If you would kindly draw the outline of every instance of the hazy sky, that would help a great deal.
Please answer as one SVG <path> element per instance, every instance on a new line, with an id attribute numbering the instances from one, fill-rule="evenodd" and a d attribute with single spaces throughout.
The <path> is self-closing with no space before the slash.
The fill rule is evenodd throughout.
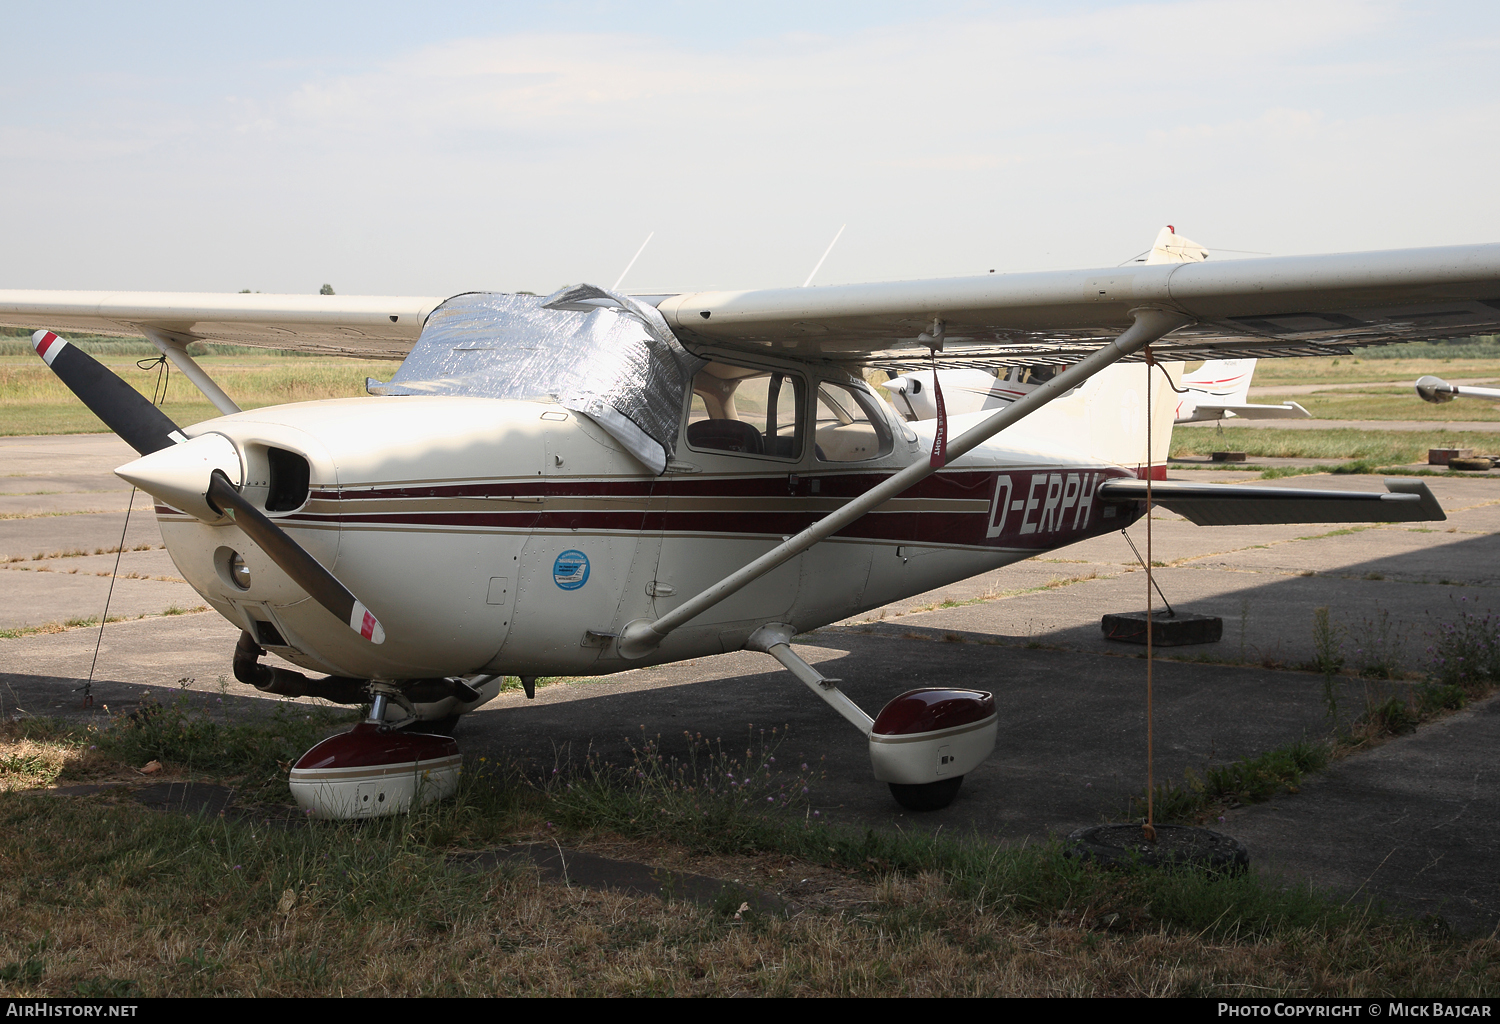
<path id="1" fill-rule="evenodd" d="M 0 0 L 1 287 L 313 292 L 328 281 L 341 293 L 444 295 L 472 288 L 547 291 L 569 282 L 612 284 L 649 231 L 656 235 L 623 286 L 634 291 L 799 285 L 842 223 L 849 226 L 816 280 L 819 284 L 1120 263 L 1146 248 L 1164 222 L 1229 258 L 1231 249 L 1281 254 L 1500 241 L 1500 4 L 1296 0 L 1141 3 L 604 3 L 36 4 Z"/>

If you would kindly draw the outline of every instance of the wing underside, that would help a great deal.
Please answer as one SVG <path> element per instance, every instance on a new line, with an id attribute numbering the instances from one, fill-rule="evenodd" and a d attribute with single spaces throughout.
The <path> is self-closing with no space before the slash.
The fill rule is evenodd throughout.
<path id="1" fill-rule="evenodd" d="M 442 298 L 300 295 L 182 293 L 30 291 L 0 291 L 0 326 L 53 330 L 58 333 L 160 337 L 178 342 L 215 341 L 258 347 L 350 356 L 402 357 L 409 351 L 420 333 L 428 313 L 442 302 Z"/>
<path id="2" fill-rule="evenodd" d="M 917 282 L 681 295 L 665 298 L 658 307 L 687 345 L 771 352 L 794 357 L 870 365 L 903 373 L 926 366 L 934 332 L 941 330 L 940 364 L 969 368 L 1074 362 L 1128 328 L 1132 309 L 1147 306 L 1181 311 L 1194 321 L 1151 346 L 1156 358 L 1177 360 L 1344 354 L 1357 347 L 1500 332 L 1500 244 L 1348 254 L 1133 266 L 1105 270 L 1013 274 Z"/>

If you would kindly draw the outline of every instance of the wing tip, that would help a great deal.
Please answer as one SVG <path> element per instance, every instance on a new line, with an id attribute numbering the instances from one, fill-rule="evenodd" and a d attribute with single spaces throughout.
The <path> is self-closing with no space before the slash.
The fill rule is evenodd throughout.
<path id="1" fill-rule="evenodd" d="M 1424 481 L 1416 478 L 1407 477 L 1395 478 L 1389 477 L 1382 480 L 1389 494 L 1413 495 L 1418 499 L 1419 507 L 1425 518 L 1417 521 L 1442 522 L 1448 520 L 1445 512 Z"/>

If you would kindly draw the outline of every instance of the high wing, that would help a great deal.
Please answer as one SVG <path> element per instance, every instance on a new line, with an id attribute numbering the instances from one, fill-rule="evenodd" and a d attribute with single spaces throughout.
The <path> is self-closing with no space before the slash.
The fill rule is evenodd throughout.
<path id="1" fill-rule="evenodd" d="M 880 366 L 901 372 L 924 367 L 935 327 L 943 334 L 942 364 L 980 368 L 1004 365 L 1073 362 L 1127 329 L 1134 308 L 1151 307 L 1184 313 L 1193 321 L 1152 345 L 1156 357 L 1175 360 L 1348 353 L 1349 347 L 1490 333 L 1500 329 L 1500 243 L 1363 253 L 1130 266 L 1101 270 L 1055 271 L 907 282 L 678 295 L 661 300 L 658 308 L 690 349 L 700 345 Z"/>
<path id="2" fill-rule="evenodd" d="M 216 341 L 251 346 L 353 356 L 404 356 L 416 341 L 427 316 L 444 298 L 315 295 L 48 291 L 0 290 L 0 325 L 102 335 L 157 336 L 173 342 Z"/>
<path id="3" fill-rule="evenodd" d="M 1152 345 L 1159 358 L 1181 359 L 1342 354 L 1358 346 L 1500 332 L 1500 243 L 1346 254 L 1164 264 L 869 284 L 649 296 L 686 346 L 773 352 L 795 358 L 875 365 L 903 371 L 923 366 L 936 329 L 944 365 L 982 368 L 1006 365 L 1075 362 L 1131 326 L 1131 310 L 1147 307 L 1184 314 L 1193 321 Z M 177 343 L 204 340 L 349 355 L 404 356 L 441 298 L 293 295 L 28 291 L 0 291 L 0 325 L 109 334 L 160 336 Z"/>

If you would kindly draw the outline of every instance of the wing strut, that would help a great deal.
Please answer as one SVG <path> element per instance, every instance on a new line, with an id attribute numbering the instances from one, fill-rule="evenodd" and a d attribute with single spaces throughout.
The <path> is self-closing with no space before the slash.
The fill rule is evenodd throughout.
<path id="1" fill-rule="evenodd" d="M 186 351 L 187 346 L 193 339 L 184 340 L 152 327 L 143 327 L 142 331 L 151 342 L 205 395 L 221 414 L 228 415 L 242 411 L 217 385 Z"/>
<path id="2" fill-rule="evenodd" d="M 619 638 L 617 649 L 622 657 L 633 660 L 648 655 L 673 631 L 762 576 L 938 471 L 930 460 L 922 458 L 656 620 L 638 619 L 626 625 Z M 1103 369 L 1192 321 L 1190 317 L 1177 311 L 1151 307 L 1140 307 L 1129 311 L 1134 323 L 1121 335 L 1029 393 L 947 443 L 947 461 L 951 463 L 991 437 L 1084 382 Z"/>

